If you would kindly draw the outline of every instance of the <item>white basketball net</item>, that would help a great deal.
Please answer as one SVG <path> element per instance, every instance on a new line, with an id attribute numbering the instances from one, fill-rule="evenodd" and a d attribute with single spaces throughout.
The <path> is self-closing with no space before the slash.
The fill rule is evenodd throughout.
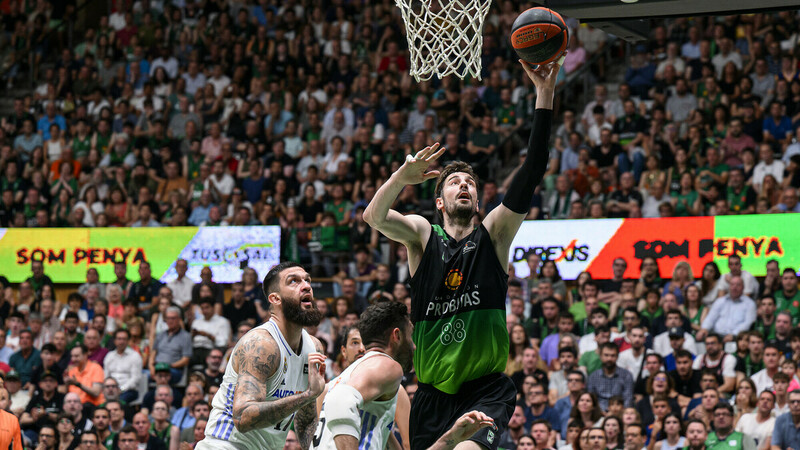
<path id="1" fill-rule="evenodd" d="M 410 52 L 410 73 L 417 81 L 430 79 L 434 74 L 440 78 L 453 74 L 462 79 L 470 75 L 480 80 L 481 66 L 482 31 L 484 22 L 492 0 L 394 0 L 402 13 L 406 27 L 408 44 Z"/>

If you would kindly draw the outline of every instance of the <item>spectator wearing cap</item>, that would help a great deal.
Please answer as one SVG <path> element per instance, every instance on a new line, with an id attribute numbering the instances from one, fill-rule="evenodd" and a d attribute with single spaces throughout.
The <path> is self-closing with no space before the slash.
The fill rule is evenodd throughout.
<path id="1" fill-rule="evenodd" d="M 42 346 L 40 353 L 41 363 L 38 367 L 35 367 L 31 375 L 31 382 L 34 386 L 38 385 L 42 375 L 45 372 L 49 372 L 55 374 L 57 381 L 59 385 L 63 384 L 63 372 L 58 364 L 58 357 L 59 353 L 54 343 L 48 342 Z"/>
<path id="2" fill-rule="evenodd" d="M 657 354 L 666 355 L 672 351 L 671 346 L 671 341 L 673 338 L 683 338 L 682 347 L 693 354 L 697 354 L 696 343 L 694 337 L 683 329 L 683 314 L 677 309 L 668 309 L 664 315 L 664 324 L 667 330 L 657 335 L 653 338 L 653 349 Z"/>
<path id="3" fill-rule="evenodd" d="M 88 349 L 83 343 L 70 350 L 71 359 L 71 363 L 65 378 L 65 383 L 68 387 L 69 392 L 78 395 L 81 403 L 90 403 L 96 406 L 101 404 L 105 400 L 102 393 L 105 376 L 102 366 L 88 359 Z"/>
<path id="4" fill-rule="evenodd" d="M 136 399 L 139 394 L 138 390 L 142 374 L 142 357 L 134 350 L 129 345 L 129 341 L 130 333 L 124 329 L 119 329 L 114 334 L 114 340 L 115 350 L 106 354 L 103 364 L 105 375 L 110 378 L 114 379 L 117 383 L 120 391 L 119 398 L 126 403 L 130 403 Z"/>
<path id="5" fill-rule="evenodd" d="M 57 391 L 59 379 L 56 373 L 48 370 L 43 372 L 39 378 L 36 390 L 20 418 L 20 424 L 24 430 L 25 435 L 30 438 L 32 442 L 36 441 L 36 432 L 43 426 L 49 423 L 55 423 L 59 412 L 63 409 L 64 394 Z"/>
<path id="6" fill-rule="evenodd" d="M 23 330 L 20 334 L 20 349 L 9 358 L 9 366 L 16 371 L 21 381 L 23 386 L 27 385 L 31 380 L 31 376 L 34 368 L 42 364 L 39 350 L 33 347 L 33 336 L 31 330 Z"/>
<path id="7" fill-rule="evenodd" d="M 192 337 L 181 325 L 181 310 L 176 307 L 169 307 L 164 314 L 165 321 L 167 325 L 167 330 L 157 334 L 150 353 L 148 365 L 151 373 L 156 373 L 155 366 L 158 363 L 167 363 L 170 367 L 172 384 L 178 383 L 182 377 L 185 369 L 189 364 L 192 353 Z"/>
<path id="8" fill-rule="evenodd" d="M 155 368 L 156 372 L 153 376 L 155 383 L 155 387 L 144 395 L 142 402 L 142 410 L 151 410 L 155 401 L 166 401 L 171 407 L 171 414 L 176 408 L 181 406 L 183 397 L 180 391 L 172 389 L 170 385 L 171 371 L 169 364 L 163 363 L 158 363 Z"/>
<path id="9" fill-rule="evenodd" d="M 30 400 L 31 396 L 30 390 L 22 389 L 22 384 L 19 373 L 12 369 L 5 376 L 3 380 L 3 385 L 7 390 L 10 402 L 8 409 L 18 416 L 22 413 Z"/>

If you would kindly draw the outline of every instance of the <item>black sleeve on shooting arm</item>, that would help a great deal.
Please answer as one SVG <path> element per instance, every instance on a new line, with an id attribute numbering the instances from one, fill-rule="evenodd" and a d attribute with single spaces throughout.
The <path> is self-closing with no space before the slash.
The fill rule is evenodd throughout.
<path id="1" fill-rule="evenodd" d="M 549 157 L 549 140 L 553 115 L 553 111 L 548 109 L 536 109 L 528 145 L 528 153 L 523 164 L 514 176 L 505 195 L 502 203 L 512 211 L 521 214 L 528 214 L 535 189 L 542 180 L 547 168 Z"/>

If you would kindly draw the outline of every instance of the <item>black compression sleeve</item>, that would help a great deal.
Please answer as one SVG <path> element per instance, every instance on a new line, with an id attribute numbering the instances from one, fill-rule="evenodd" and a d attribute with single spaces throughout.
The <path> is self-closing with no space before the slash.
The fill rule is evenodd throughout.
<path id="1" fill-rule="evenodd" d="M 529 140 L 527 156 L 523 164 L 514 176 L 505 195 L 502 203 L 511 210 L 520 214 L 527 214 L 536 188 L 542 180 L 547 168 L 549 157 L 549 140 L 553 115 L 553 111 L 548 109 L 535 109 L 533 124 Z"/>

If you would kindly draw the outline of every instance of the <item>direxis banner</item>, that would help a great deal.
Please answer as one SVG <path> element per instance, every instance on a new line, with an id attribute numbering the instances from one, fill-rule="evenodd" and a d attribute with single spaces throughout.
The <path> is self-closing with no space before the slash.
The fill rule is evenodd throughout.
<path id="1" fill-rule="evenodd" d="M 554 260 L 563 279 L 574 279 L 583 271 L 587 271 L 596 279 L 612 278 L 612 265 L 615 258 L 623 258 L 629 263 L 624 278 L 639 278 L 640 264 L 645 257 L 652 257 L 657 260 L 662 278 L 669 279 L 676 264 L 681 261 L 689 262 L 696 278 L 702 277 L 703 265 L 714 260 L 724 274 L 727 270 L 727 258 L 734 254 L 741 256 L 744 269 L 756 276 L 765 276 L 767 260 L 776 259 L 782 268 L 789 267 L 797 270 L 800 265 L 800 234 L 797 230 L 800 219 L 800 214 L 783 214 L 659 219 L 612 219 L 556 221 L 525 221 L 512 244 L 510 258 L 518 277 L 529 276 L 527 258 L 532 253 L 539 254 L 542 260 Z"/>
<path id="2" fill-rule="evenodd" d="M 200 281 L 200 270 L 207 265 L 211 267 L 214 281 L 221 282 L 240 281 L 242 268 L 245 262 L 262 276 L 280 260 L 280 227 L 274 226 L 247 227 L 199 227 L 125 228 L 0 229 L 0 273 L 13 282 L 22 282 L 31 275 L 30 264 L 33 260 L 42 261 L 47 275 L 56 283 L 85 283 L 87 269 L 92 266 L 98 270 L 101 282 L 114 282 L 114 262 L 123 261 L 128 265 L 127 277 L 135 281 L 139 279 L 138 266 L 141 261 L 149 261 L 153 277 L 165 282 L 177 278 L 173 263 L 180 258 L 186 259 L 189 266 L 186 276 L 195 281 Z"/>

